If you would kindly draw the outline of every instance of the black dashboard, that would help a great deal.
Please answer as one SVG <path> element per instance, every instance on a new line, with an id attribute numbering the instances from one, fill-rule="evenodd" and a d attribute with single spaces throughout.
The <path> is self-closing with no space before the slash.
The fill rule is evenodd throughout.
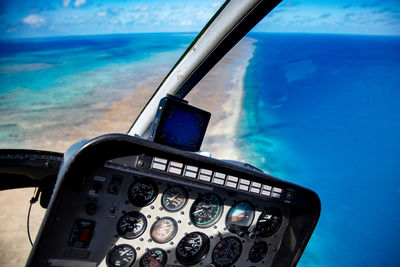
<path id="1" fill-rule="evenodd" d="M 138 138 L 120 134 L 110 134 L 76 145 L 65 154 L 49 206 L 26 266 L 212 266 L 294 266 L 298 261 L 318 221 L 320 210 L 320 202 L 318 196 L 310 190 L 278 179 L 263 173 L 257 169 L 214 159 L 168 147 Z"/>

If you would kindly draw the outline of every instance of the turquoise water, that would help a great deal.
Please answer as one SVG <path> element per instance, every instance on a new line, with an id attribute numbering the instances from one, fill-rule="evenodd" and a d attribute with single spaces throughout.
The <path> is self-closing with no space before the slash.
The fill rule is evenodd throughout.
<path id="1" fill-rule="evenodd" d="M 245 80 L 245 96 L 242 122 L 239 132 L 242 147 L 246 149 L 249 162 L 281 178 L 311 188 L 319 194 L 322 204 L 320 221 L 298 266 L 400 266 L 400 234 L 400 126 L 400 37 L 394 37 L 284 34 L 251 34 L 256 41 L 256 50 L 248 68 Z"/>
<path id="2" fill-rule="evenodd" d="M 194 38 L 194 34 L 124 34 L 126 35 L 80 36 L 6 40 L 0 40 L 0 118 L 0 138 L 3 143 L 17 143 L 36 134 L 44 134 L 31 125 L 39 125 L 44 121 L 51 121 L 61 127 L 78 126 L 94 120 L 97 114 L 104 114 L 105 105 L 93 108 L 97 103 L 112 103 L 132 95 L 133 91 L 148 80 L 165 76 L 184 50 Z M 81 110 L 80 114 L 73 113 L 77 110 Z"/>

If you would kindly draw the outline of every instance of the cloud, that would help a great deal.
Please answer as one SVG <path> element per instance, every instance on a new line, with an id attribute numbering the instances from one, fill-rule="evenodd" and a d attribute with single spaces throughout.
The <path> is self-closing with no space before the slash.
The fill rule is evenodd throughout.
<path id="1" fill-rule="evenodd" d="M 307 25 L 312 22 L 316 20 L 316 18 L 310 16 L 298 15 L 297 15 L 293 17 L 293 18 L 290 22 L 291 24 L 302 25 Z"/>
<path id="2" fill-rule="evenodd" d="M 113 8 L 110 8 L 107 10 L 109 14 L 110 13 L 112 15 L 116 15 L 120 13 L 121 11 L 121 9 L 116 7 L 111 7 Z"/>
<path id="3" fill-rule="evenodd" d="M 107 16 L 107 12 L 103 11 L 101 11 L 97 13 L 97 16 L 100 17 L 106 17 Z"/>
<path id="4" fill-rule="evenodd" d="M 132 9 L 135 11 L 139 11 L 144 12 L 148 10 L 149 9 L 148 5 L 139 5 L 141 4 L 137 5 Z"/>
<path id="5" fill-rule="evenodd" d="M 353 22 L 353 18 L 354 18 L 356 14 L 353 12 L 345 14 L 344 19 L 345 17 L 345 21 L 349 22 Z"/>
<path id="6" fill-rule="evenodd" d="M 27 24 L 33 27 L 38 27 L 45 23 L 45 19 L 37 15 L 31 14 L 24 18 L 23 19 L 23 23 Z"/>
<path id="7" fill-rule="evenodd" d="M 319 17 L 319 19 L 325 19 L 331 16 L 331 14 L 329 13 L 324 13 L 326 14 L 321 14 Z"/>
<path id="8" fill-rule="evenodd" d="M 63 0 L 62 3 L 62 4 L 64 7 L 68 7 L 71 1 L 72 0 Z"/>
<path id="9" fill-rule="evenodd" d="M 86 0 L 75 0 L 74 5 L 74 7 L 78 8 L 79 7 L 85 4 L 86 2 Z"/>

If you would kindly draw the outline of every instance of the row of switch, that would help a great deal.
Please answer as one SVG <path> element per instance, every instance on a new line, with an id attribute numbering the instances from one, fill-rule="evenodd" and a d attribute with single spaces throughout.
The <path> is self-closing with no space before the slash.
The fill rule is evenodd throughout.
<path id="1" fill-rule="evenodd" d="M 214 172 L 208 169 L 199 168 L 195 166 L 185 165 L 182 163 L 174 161 L 169 161 L 166 159 L 154 157 L 152 161 L 151 168 L 160 171 L 166 172 L 177 175 L 212 183 L 218 185 L 225 186 L 231 188 L 249 192 L 259 194 L 270 197 L 277 198 L 281 198 L 282 192 L 282 188 L 274 187 L 264 184 L 246 179 L 240 178 L 235 176 L 229 175 L 219 172 Z"/>

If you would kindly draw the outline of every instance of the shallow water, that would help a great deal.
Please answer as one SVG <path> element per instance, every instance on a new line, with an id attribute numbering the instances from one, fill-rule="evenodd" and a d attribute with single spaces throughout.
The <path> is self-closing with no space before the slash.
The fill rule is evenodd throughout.
<path id="1" fill-rule="evenodd" d="M 26 140 L 34 135 L 46 134 L 47 127 L 55 127 L 65 131 L 69 126 L 79 127 L 104 115 L 104 111 L 111 107 L 113 103 L 131 95 L 142 84 L 153 77 L 165 76 L 193 38 L 193 34 L 124 34 L 126 35 L 80 36 L 6 40 L 0 41 L 0 133 L 1 147 L 18 147 Z"/>

